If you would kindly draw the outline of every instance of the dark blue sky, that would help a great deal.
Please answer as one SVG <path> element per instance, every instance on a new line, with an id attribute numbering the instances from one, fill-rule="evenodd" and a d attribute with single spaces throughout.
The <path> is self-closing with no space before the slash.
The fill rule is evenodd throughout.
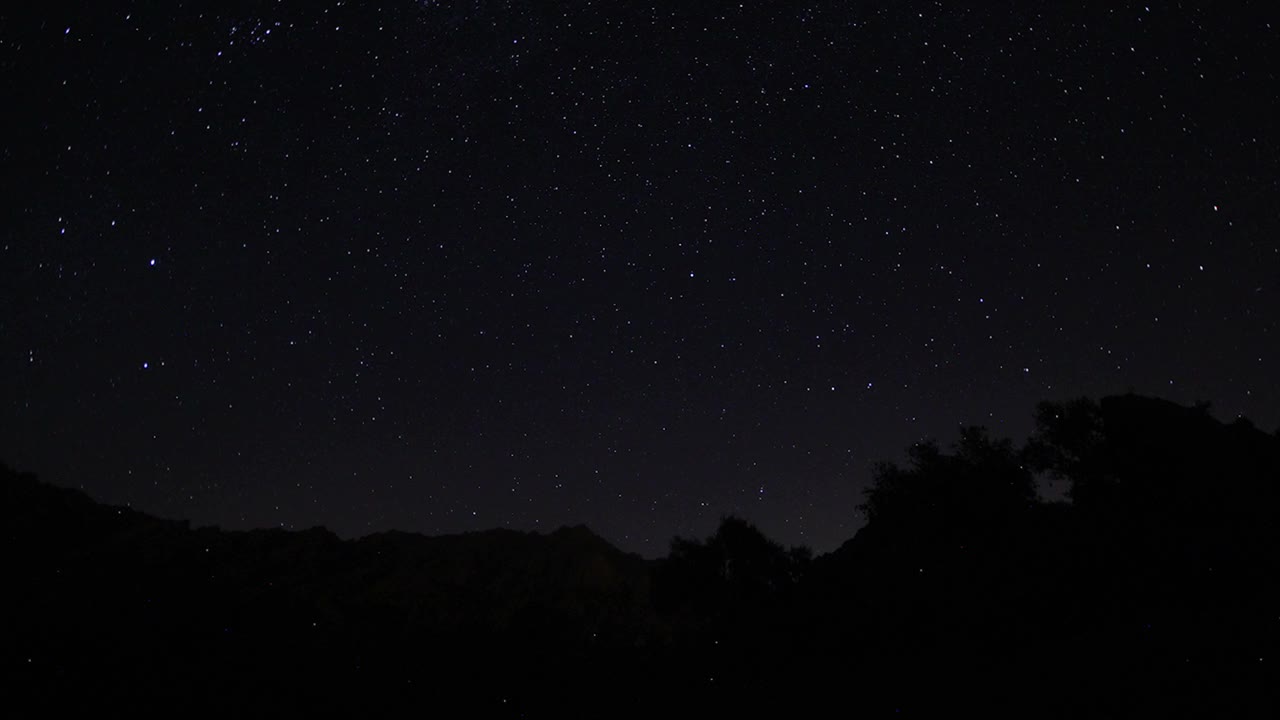
<path id="1" fill-rule="evenodd" d="M 283 2 L 42 4 L 0 12 L 0 71 L 6 103 L 0 268 L 0 459 L 106 501 L 225 527 L 326 525 L 347 536 L 394 528 L 435 534 L 500 526 L 545 530 L 582 521 L 625 549 L 658 555 L 673 535 L 707 535 L 725 513 L 741 514 L 780 541 L 829 551 L 861 526 L 857 505 L 877 460 L 894 460 L 922 437 L 952 441 L 960 424 L 986 424 L 995 434 L 1025 437 L 1036 401 L 1134 390 L 1183 402 L 1210 401 L 1221 419 L 1246 414 L 1268 431 L 1280 424 L 1276 375 L 1280 266 L 1277 170 L 1277 12 L 1265 3 L 1227 13 L 1158 3 L 987 3 L 976 9 L 934 3 L 440 2 Z"/>

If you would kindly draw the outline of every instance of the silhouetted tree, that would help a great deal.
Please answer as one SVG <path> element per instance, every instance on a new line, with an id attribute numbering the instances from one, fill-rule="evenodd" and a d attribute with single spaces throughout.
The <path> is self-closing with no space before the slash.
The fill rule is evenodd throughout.
<path id="1" fill-rule="evenodd" d="M 1024 448 L 1023 455 L 1028 466 L 1036 471 L 1045 472 L 1056 479 L 1069 481 L 1068 497 L 1079 507 L 1106 503 L 1114 494 L 1116 480 L 1107 460 L 1107 449 L 1100 404 L 1086 398 L 1080 398 L 1061 403 L 1039 402 L 1035 412 L 1036 429 Z"/>
<path id="2" fill-rule="evenodd" d="M 811 558 L 808 548 L 799 547 L 788 550 L 768 538 L 752 524 L 740 518 L 731 516 L 723 518 L 715 534 L 704 541 L 674 538 L 669 556 L 660 563 L 655 579 L 655 600 L 660 610 L 677 618 L 687 631 L 727 633 L 734 627 L 749 623 L 759 627 L 772 618 L 763 618 L 762 614 L 776 611 L 803 576 Z"/>
<path id="3" fill-rule="evenodd" d="M 877 466 L 873 486 L 866 492 L 866 500 L 860 507 L 871 524 L 912 527 L 951 528 L 959 524 L 1003 523 L 1034 505 L 1036 496 L 1034 480 L 1008 439 L 992 440 L 981 427 L 970 427 L 962 430 L 952 454 L 942 453 L 934 442 L 920 443 L 908 449 L 911 465 L 905 469 L 893 463 L 883 463 Z"/>
<path id="4" fill-rule="evenodd" d="M 1246 419 L 1224 425 L 1211 418 L 1207 402 L 1188 407 L 1157 399 L 1129 395 L 1104 398 L 1100 403 L 1079 399 L 1064 403 L 1040 403 L 1036 415 L 1036 430 L 1023 452 L 1029 466 L 1070 482 L 1069 496 L 1076 507 L 1089 513 L 1113 516 L 1115 523 L 1163 522 L 1169 532 L 1189 530 L 1213 519 L 1230 524 L 1266 505 L 1275 497 L 1277 465 L 1275 446 Z"/>

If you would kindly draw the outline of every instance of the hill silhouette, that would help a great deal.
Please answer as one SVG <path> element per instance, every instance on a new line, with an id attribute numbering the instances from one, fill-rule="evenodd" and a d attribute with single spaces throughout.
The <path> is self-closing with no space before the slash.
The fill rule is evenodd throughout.
<path id="1" fill-rule="evenodd" d="M 971 708 L 987 715 L 1120 717 L 1136 715 L 1273 717 L 1276 710 L 1270 668 L 1280 632 L 1280 531 L 1276 523 L 1280 438 L 1243 421 L 1221 424 L 1206 410 L 1133 395 L 1039 405 L 1035 435 L 1020 447 L 969 427 L 949 450 L 925 443 L 910 449 L 908 467 L 880 464 L 863 508 L 868 524 L 838 550 L 815 558 L 804 548 L 783 548 L 742 519 L 729 517 L 705 540 L 675 538 L 669 555 L 653 562 L 622 552 L 582 525 L 541 534 L 496 530 L 435 538 L 393 531 L 345 541 L 325 530 L 228 532 L 102 505 L 82 494 L 3 467 L 0 478 L 8 604 L 4 627 L 6 693 L 17 707 L 121 713 L 388 715 L 418 712 L 577 717 L 826 711 L 931 717 Z M 1043 502 L 1034 493 L 1038 473 L 1068 480 L 1070 502 Z"/>

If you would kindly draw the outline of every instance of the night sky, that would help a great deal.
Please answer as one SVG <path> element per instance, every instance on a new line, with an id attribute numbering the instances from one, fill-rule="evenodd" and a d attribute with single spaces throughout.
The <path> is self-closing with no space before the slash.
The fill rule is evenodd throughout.
<path id="1" fill-rule="evenodd" d="M 435 534 L 500 527 L 542 531 L 583 522 L 624 549 L 658 556 L 673 535 L 706 536 L 724 514 L 742 515 L 778 541 L 830 551 L 865 522 L 857 507 L 878 460 L 900 460 L 916 440 L 953 441 L 963 423 L 1021 440 L 1030 430 L 1035 402 L 1134 391 L 1188 403 L 1208 400 L 1219 419 L 1246 415 L 1268 432 L 1280 425 L 1280 129 L 1278 13 L 1273 2 L 1198 8 L 1189 3 L 535 2 L 424 0 L 375 3 L 265 1 L 26 3 L 0 12 L 0 178 L 0 460 L 108 502 L 227 528 L 327 526 L 346 537 L 393 529 Z"/>

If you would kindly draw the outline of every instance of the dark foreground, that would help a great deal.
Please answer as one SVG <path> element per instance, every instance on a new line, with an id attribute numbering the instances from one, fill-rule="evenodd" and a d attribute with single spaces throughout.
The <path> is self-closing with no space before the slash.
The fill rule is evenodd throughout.
<path id="1" fill-rule="evenodd" d="M 1274 655 L 1280 633 L 1277 489 L 1280 478 L 1280 439 L 1243 421 L 1222 425 L 1203 410 L 1127 396 L 1039 407 L 1037 435 L 1021 449 L 972 429 L 949 453 L 927 445 L 913 448 L 910 467 L 883 466 L 865 507 L 869 524 L 840 549 L 822 557 L 778 546 L 743 521 L 728 517 L 711 539 L 673 541 L 670 555 L 654 562 L 620 552 L 582 526 L 541 535 L 499 530 L 441 538 L 391 532 L 345 542 L 325 530 L 229 532 L 149 517 L 2 469 L 5 614 L 0 642 L 7 717 L 46 717 L 58 712 L 195 716 L 447 716 L 580 717 L 810 714 L 911 717 L 968 714 L 1032 717 L 1276 717 Z M 1073 503 L 1044 503 L 1035 499 L 1032 470 L 1070 479 Z"/>

